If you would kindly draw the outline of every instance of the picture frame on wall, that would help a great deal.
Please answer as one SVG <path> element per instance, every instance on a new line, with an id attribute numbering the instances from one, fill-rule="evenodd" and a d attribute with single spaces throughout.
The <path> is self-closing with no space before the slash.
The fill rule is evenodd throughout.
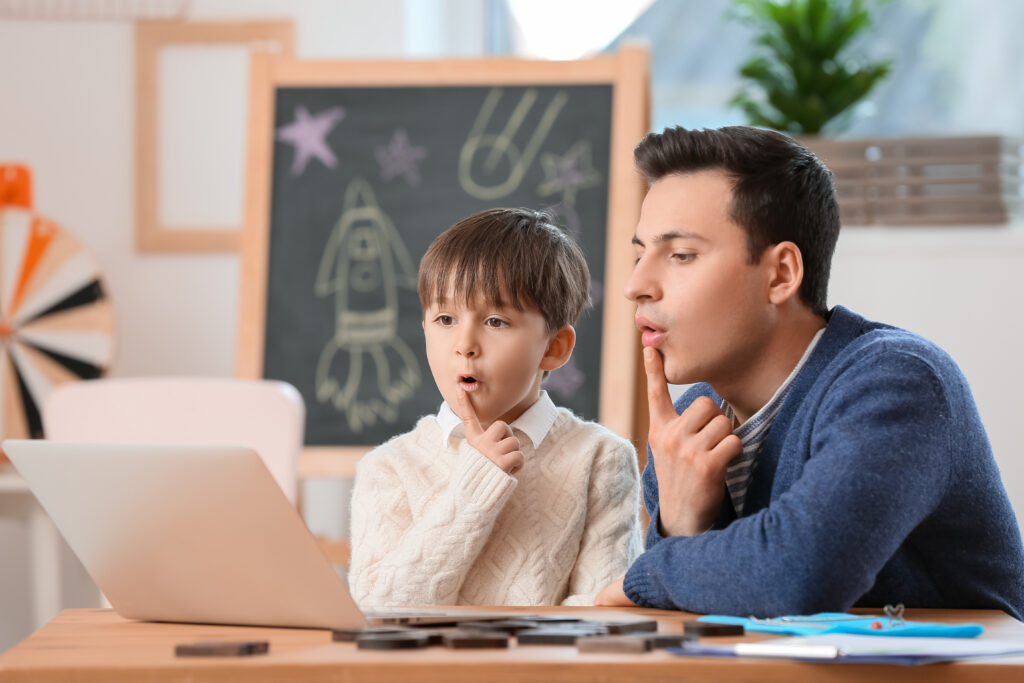
<path id="1" fill-rule="evenodd" d="M 284 57 L 294 54 L 294 26 L 290 20 L 236 22 L 138 21 L 135 30 L 136 80 L 136 247 L 143 252 L 180 251 L 233 251 L 238 248 L 243 220 L 250 54 L 258 51 Z"/>

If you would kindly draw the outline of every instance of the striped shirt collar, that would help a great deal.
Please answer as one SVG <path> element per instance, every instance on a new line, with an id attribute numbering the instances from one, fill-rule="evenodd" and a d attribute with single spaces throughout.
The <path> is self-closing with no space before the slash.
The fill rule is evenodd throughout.
<path id="1" fill-rule="evenodd" d="M 729 463 L 727 468 L 726 481 L 737 515 L 741 514 L 747 491 L 755 464 L 756 456 L 787 396 L 794 380 L 811 354 L 824 332 L 824 327 L 817 331 L 794 368 L 766 404 L 744 423 L 735 429 L 733 433 L 741 439 L 743 451 Z M 731 419 L 735 419 L 735 413 L 729 404 L 723 399 L 721 407 L 724 414 Z"/>
<path id="2" fill-rule="evenodd" d="M 541 390 L 537 401 L 510 425 L 514 430 L 519 430 L 529 438 L 536 449 L 548 434 L 558 415 L 558 409 L 545 391 Z M 452 438 L 464 439 L 464 429 L 462 420 L 450 407 L 447 402 L 443 402 L 436 417 L 442 432 L 441 437 L 442 446 L 448 446 Z"/>

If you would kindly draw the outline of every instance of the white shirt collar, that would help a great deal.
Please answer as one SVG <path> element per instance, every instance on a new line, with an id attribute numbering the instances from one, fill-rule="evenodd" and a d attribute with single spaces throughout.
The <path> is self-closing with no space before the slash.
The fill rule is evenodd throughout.
<path id="1" fill-rule="evenodd" d="M 550 430 L 558 414 L 558 409 L 548 395 L 543 389 L 539 394 L 538 400 L 510 425 L 513 429 L 517 429 L 524 433 L 530 440 L 535 448 L 539 446 Z M 464 438 L 464 431 L 462 419 L 451 409 L 447 402 L 443 402 L 436 417 L 442 432 L 441 437 L 442 446 L 448 446 L 452 437 Z"/>

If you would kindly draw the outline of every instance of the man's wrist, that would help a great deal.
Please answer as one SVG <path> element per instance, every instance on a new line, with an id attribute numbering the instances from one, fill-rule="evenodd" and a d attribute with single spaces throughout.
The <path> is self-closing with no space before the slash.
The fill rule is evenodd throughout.
<path id="1" fill-rule="evenodd" d="M 670 528 L 664 525 L 659 513 L 657 521 L 657 529 L 659 534 L 664 537 L 687 537 L 700 535 L 710 530 L 714 527 L 715 519 L 713 516 L 708 519 L 696 520 L 677 523 Z"/>

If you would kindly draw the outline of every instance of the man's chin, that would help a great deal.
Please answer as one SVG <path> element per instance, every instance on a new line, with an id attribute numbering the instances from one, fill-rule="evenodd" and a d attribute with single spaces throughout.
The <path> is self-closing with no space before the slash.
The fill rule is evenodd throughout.
<path id="1" fill-rule="evenodd" d="M 664 369 L 666 380 L 669 384 L 676 385 L 685 385 L 697 383 L 702 380 L 695 378 L 695 374 L 691 369 L 677 366 L 666 359 L 664 361 Z"/>

